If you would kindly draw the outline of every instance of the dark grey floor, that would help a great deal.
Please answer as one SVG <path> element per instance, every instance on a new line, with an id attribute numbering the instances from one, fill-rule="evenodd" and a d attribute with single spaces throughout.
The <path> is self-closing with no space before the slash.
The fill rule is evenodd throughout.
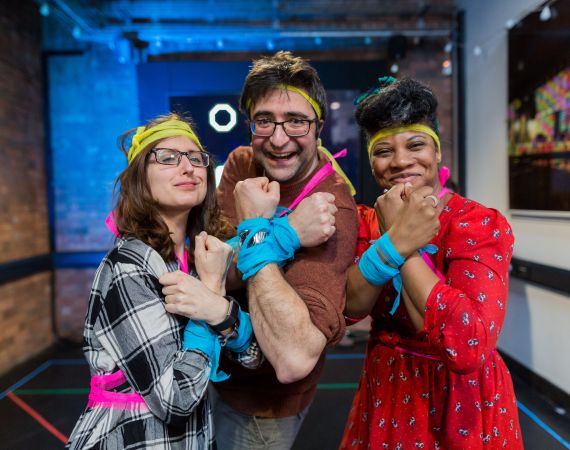
<path id="1" fill-rule="evenodd" d="M 60 346 L 4 375 L 0 380 L 0 449 L 13 450 L 47 450 L 64 448 L 62 439 L 69 434 L 86 403 L 88 383 L 88 368 L 78 347 Z M 338 446 L 363 361 L 364 342 L 357 342 L 353 347 L 333 349 L 330 353 L 316 397 L 296 442 L 293 450 L 334 450 Z M 570 415 L 555 412 L 556 405 L 553 401 L 542 396 L 514 376 L 515 389 L 520 405 L 520 418 L 525 448 L 531 450 L 553 450 L 570 449 Z M 43 425 L 38 422 L 37 413 L 46 420 Z M 16 404 L 20 400 L 26 404 Z M 46 430 L 52 426 L 52 432 Z"/>

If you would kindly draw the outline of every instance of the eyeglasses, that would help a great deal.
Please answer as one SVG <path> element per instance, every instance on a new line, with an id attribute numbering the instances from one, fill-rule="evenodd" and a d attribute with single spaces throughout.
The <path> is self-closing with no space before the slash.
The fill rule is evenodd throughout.
<path id="1" fill-rule="evenodd" d="M 292 118 L 288 120 L 280 122 L 270 120 L 266 118 L 258 118 L 250 121 L 250 130 L 253 135 L 263 137 L 269 137 L 273 135 L 277 125 L 281 125 L 286 135 L 290 137 L 301 137 L 308 134 L 312 123 L 317 121 L 314 119 L 308 119 Z"/>
<path id="2" fill-rule="evenodd" d="M 157 163 L 165 165 L 178 166 L 181 161 L 183 156 L 187 157 L 192 166 L 197 167 L 208 167 L 210 160 L 210 156 L 208 153 L 199 151 L 182 152 L 177 150 L 165 148 L 156 148 L 151 150 L 151 151 L 155 156 Z"/>

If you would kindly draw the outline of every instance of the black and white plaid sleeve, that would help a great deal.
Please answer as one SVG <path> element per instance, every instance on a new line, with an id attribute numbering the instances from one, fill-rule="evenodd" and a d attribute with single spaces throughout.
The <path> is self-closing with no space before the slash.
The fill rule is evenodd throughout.
<path id="1" fill-rule="evenodd" d="M 186 319 L 171 315 L 165 309 L 158 277 L 167 270 L 165 263 L 156 252 L 138 241 L 133 244 L 124 245 L 98 277 L 111 279 L 99 281 L 109 289 L 99 299 L 97 319 L 93 325 L 93 331 L 100 343 L 124 373 L 131 387 L 142 395 L 151 412 L 165 423 L 173 425 L 184 425 L 205 394 L 210 374 L 209 359 L 199 351 L 181 351 L 182 335 Z"/>

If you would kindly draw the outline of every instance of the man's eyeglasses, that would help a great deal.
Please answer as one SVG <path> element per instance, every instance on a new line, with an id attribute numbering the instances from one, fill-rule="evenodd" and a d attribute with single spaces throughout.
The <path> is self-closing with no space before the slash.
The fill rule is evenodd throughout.
<path id="1" fill-rule="evenodd" d="M 197 167 L 208 167 L 210 160 L 210 156 L 208 153 L 199 151 L 182 152 L 177 150 L 165 148 L 156 148 L 151 150 L 151 153 L 155 155 L 156 162 L 160 164 L 166 165 L 179 166 L 183 156 L 187 157 L 192 166 Z"/>
<path id="2" fill-rule="evenodd" d="M 312 123 L 317 121 L 314 119 L 310 119 L 292 118 L 288 120 L 280 122 L 270 120 L 266 118 L 257 118 L 249 122 L 252 135 L 263 137 L 269 137 L 273 135 L 277 125 L 281 125 L 287 136 L 292 137 L 301 137 L 308 134 Z"/>

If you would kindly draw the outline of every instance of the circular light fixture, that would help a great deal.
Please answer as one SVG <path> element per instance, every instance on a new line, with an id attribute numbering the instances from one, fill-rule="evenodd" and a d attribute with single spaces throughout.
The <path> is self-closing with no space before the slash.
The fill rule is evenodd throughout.
<path id="1" fill-rule="evenodd" d="M 231 131 L 237 123 L 237 114 L 234 108 L 230 105 L 226 103 L 221 103 L 215 105 L 209 112 L 209 123 L 217 132 L 224 133 Z M 222 111 L 225 111 L 229 116 L 229 121 L 225 124 L 220 124 L 217 119 L 217 114 Z"/>

